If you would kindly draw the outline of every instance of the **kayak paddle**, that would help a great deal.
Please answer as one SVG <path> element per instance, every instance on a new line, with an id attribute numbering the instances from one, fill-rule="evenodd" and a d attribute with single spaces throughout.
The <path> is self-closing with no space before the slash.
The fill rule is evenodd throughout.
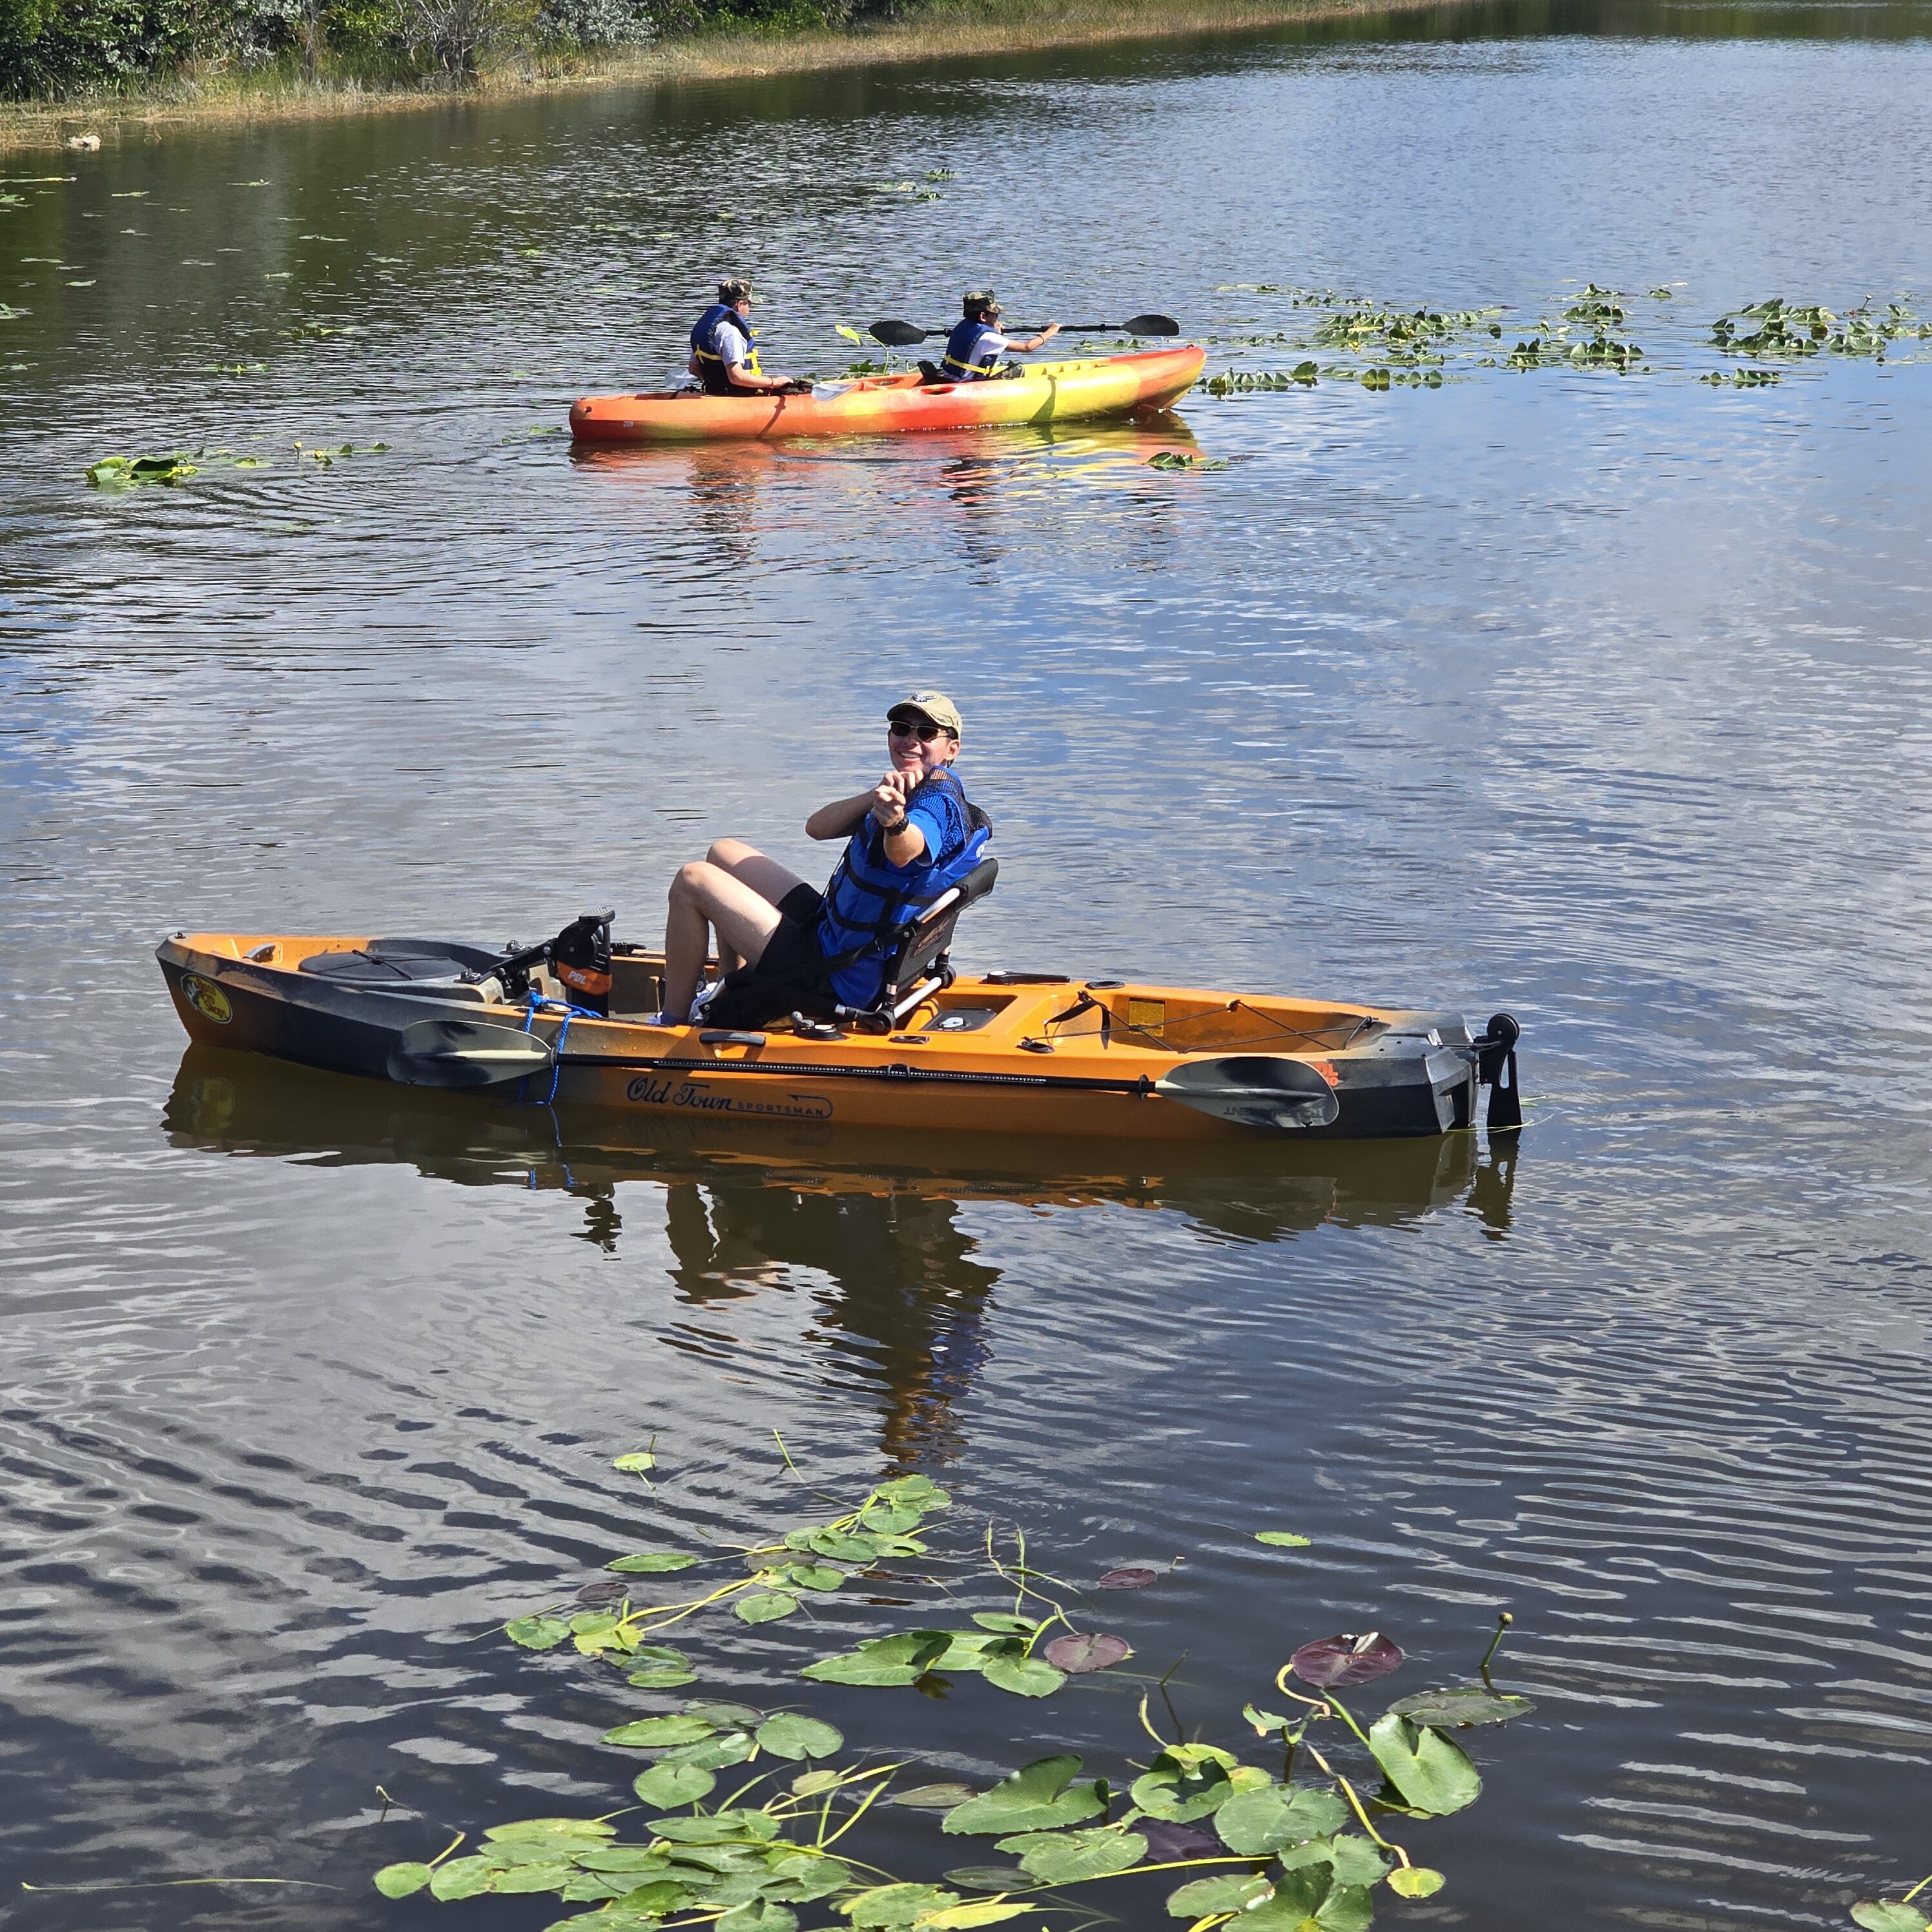
<path id="1" fill-rule="evenodd" d="M 1124 323 L 1061 324 L 1061 332 L 1096 332 L 1145 337 L 1179 335 L 1180 325 L 1172 317 L 1156 314 L 1142 314 L 1129 319 Z M 874 322 L 868 332 L 874 340 L 890 347 L 910 347 L 933 337 L 944 338 L 951 333 L 948 328 L 922 329 L 902 320 L 888 319 Z M 1040 327 L 1011 325 L 1004 332 L 1016 334 L 1031 334 L 1040 332 Z"/>

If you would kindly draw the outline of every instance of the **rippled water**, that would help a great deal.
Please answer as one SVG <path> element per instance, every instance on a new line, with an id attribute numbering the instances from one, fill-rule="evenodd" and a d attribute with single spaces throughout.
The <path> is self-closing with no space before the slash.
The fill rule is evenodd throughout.
<path id="1" fill-rule="evenodd" d="M 254 1875 L 341 1888 L 15 1893 L 0 1912 L 38 1928 L 543 1924 L 542 1901 L 380 1904 L 367 1872 L 507 1816 L 614 1803 L 633 1765 L 593 1742 L 626 1699 L 484 1634 L 665 1520 L 712 1532 L 790 1518 L 770 1430 L 838 1487 L 894 1463 L 940 1469 L 964 1505 L 1023 1520 L 1066 1571 L 1184 1554 L 1172 1580 L 1107 1610 L 1213 1736 L 1298 1640 L 1373 1624 L 1412 1650 L 1414 1681 L 1466 1672 L 1499 1608 L 1517 1618 L 1505 1670 L 1538 1714 L 1478 1740 L 1484 1800 L 1411 1840 L 1451 1886 L 1404 1918 L 1515 1932 L 1563 1924 L 1840 1924 L 1846 1900 L 1917 1877 L 1931 1743 L 1926 1424 L 1929 367 L 1820 358 L 1761 392 L 1702 386 L 1711 316 L 1771 294 L 1844 308 L 1928 289 L 1932 88 L 1924 8 L 1588 14 L 1454 15 L 1342 30 L 136 139 L 92 158 L 9 160 L 1 237 L 0 615 L 11 982 L 4 1007 L 4 1870 L 37 1886 Z M 1132 1172 L 1087 1151 L 780 1136 L 686 1143 L 629 1120 L 493 1114 L 204 1052 L 186 1058 L 148 952 L 177 926 L 530 934 L 608 899 L 649 938 L 670 870 L 716 832 L 748 832 L 804 866 L 803 814 L 869 774 L 885 702 L 932 680 L 961 699 L 968 776 L 999 821 L 1002 884 L 961 937 L 966 959 L 1518 1012 L 1533 1119 L 1514 1162 L 1466 1141 Z M 1242 282 L 1506 312 L 1508 343 L 1588 281 L 1625 290 L 1649 376 L 1456 368 L 1442 389 L 1198 397 L 1160 428 L 581 460 L 556 431 L 572 394 L 662 375 L 712 274 L 758 276 L 775 363 L 836 368 L 836 322 L 932 316 L 989 277 L 1018 313 L 1173 311 L 1225 366 L 1280 367 L 1316 314 Z M 1132 1714 L 1098 1693 L 1028 1706 L 971 1684 L 945 1702 L 812 1693 L 851 1734 L 976 1776 L 1066 1742 L 1117 1772 Z M 273 460 L 115 496 L 81 480 L 102 454 L 211 446 Z M 708 1646 L 706 1679 L 785 1699 L 812 1637 L 787 1624 Z M 667 1474 L 654 1502 L 608 1462 L 656 1431 Z M 881 1840 L 912 1871 L 946 1862 L 917 1822 Z M 1209 473 L 1150 471 L 1162 447 L 1229 460 Z M 1311 1536 L 1305 1556 L 1258 1553 L 1264 1524 Z M 388 445 L 321 466 L 294 445 Z"/>

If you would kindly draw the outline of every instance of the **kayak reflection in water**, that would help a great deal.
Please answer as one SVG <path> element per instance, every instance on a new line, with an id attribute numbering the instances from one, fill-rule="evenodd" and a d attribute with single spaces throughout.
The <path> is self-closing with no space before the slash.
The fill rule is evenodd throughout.
<path id="1" fill-rule="evenodd" d="M 765 374 L 759 368 L 756 334 L 749 320 L 753 297 L 751 282 L 742 278 L 729 278 L 718 284 L 718 301 L 702 314 L 690 333 L 692 352 L 687 367 L 709 394 L 726 396 L 764 392 L 809 393 L 810 381 Z"/>
<path id="2" fill-rule="evenodd" d="M 1001 332 L 999 321 L 1003 311 L 992 290 L 968 292 L 962 298 L 963 319 L 952 331 L 938 365 L 922 362 L 921 370 L 928 382 L 964 382 L 983 380 L 1018 371 L 1000 367 L 1000 356 L 1008 352 L 1028 352 L 1040 348 L 1060 332 L 1060 324 L 1052 322 L 1040 332 L 1024 340 L 1012 340 Z"/>
<path id="3" fill-rule="evenodd" d="M 886 937 L 979 862 L 991 824 L 971 805 L 952 768 L 960 749 L 962 719 L 946 694 L 923 690 L 892 706 L 887 716 L 889 768 L 871 788 L 818 808 L 806 821 L 806 836 L 820 842 L 848 838 L 848 849 L 823 893 L 743 840 L 722 838 L 677 873 L 670 890 L 665 940 L 665 1004 L 656 1023 L 676 1026 L 700 1018 L 719 1027 L 758 1026 L 806 1003 L 867 1008 L 879 997 L 884 981 Z M 722 977 L 698 994 L 711 933 L 715 932 Z"/>

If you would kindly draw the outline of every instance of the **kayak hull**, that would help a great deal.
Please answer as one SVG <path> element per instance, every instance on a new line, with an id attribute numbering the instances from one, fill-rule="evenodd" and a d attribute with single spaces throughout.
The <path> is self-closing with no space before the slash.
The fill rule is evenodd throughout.
<path id="1" fill-rule="evenodd" d="M 352 936 L 177 934 L 157 954 L 178 1017 L 195 1041 L 396 1084 L 466 1089 L 494 1103 L 570 1105 L 710 1122 L 815 1123 L 874 1129 L 1178 1143 L 1433 1136 L 1476 1124 L 1481 1049 L 1460 1016 L 1036 975 L 960 976 L 934 991 L 892 1035 L 839 1031 L 823 1039 L 782 1022 L 755 1032 L 648 1025 L 642 1017 L 660 998 L 662 959 L 637 947 L 615 949 L 612 1017 L 492 1003 L 476 986 L 362 987 L 301 969 L 304 959 L 364 950 L 375 942 Z"/>
<path id="2" fill-rule="evenodd" d="M 1047 424 L 1129 416 L 1165 410 L 1192 386 L 1204 362 L 1204 350 L 1190 346 L 1108 357 L 1033 364 L 1019 377 L 962 384 L 925 385 L 917 372 L 859 378 L 835 394 L 718 397 L 690 392 L 585 397 L 574 404 L 569 419 L 573 436 L 580 442 L 630 444 L 686 444 L 902 433 L 913 430 Z"/>

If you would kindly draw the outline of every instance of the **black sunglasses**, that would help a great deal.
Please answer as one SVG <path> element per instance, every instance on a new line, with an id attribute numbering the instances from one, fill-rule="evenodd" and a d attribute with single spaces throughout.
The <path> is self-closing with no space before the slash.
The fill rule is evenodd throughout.
<path id="1" fill-rule="evenodd" d="M 931 742 L 941 734 L 944 728 L 929 722 L 919 722 L 890 716 L 887 721 L 892 735 L 903 736 L 916 736 L 922 742 Z"/>

